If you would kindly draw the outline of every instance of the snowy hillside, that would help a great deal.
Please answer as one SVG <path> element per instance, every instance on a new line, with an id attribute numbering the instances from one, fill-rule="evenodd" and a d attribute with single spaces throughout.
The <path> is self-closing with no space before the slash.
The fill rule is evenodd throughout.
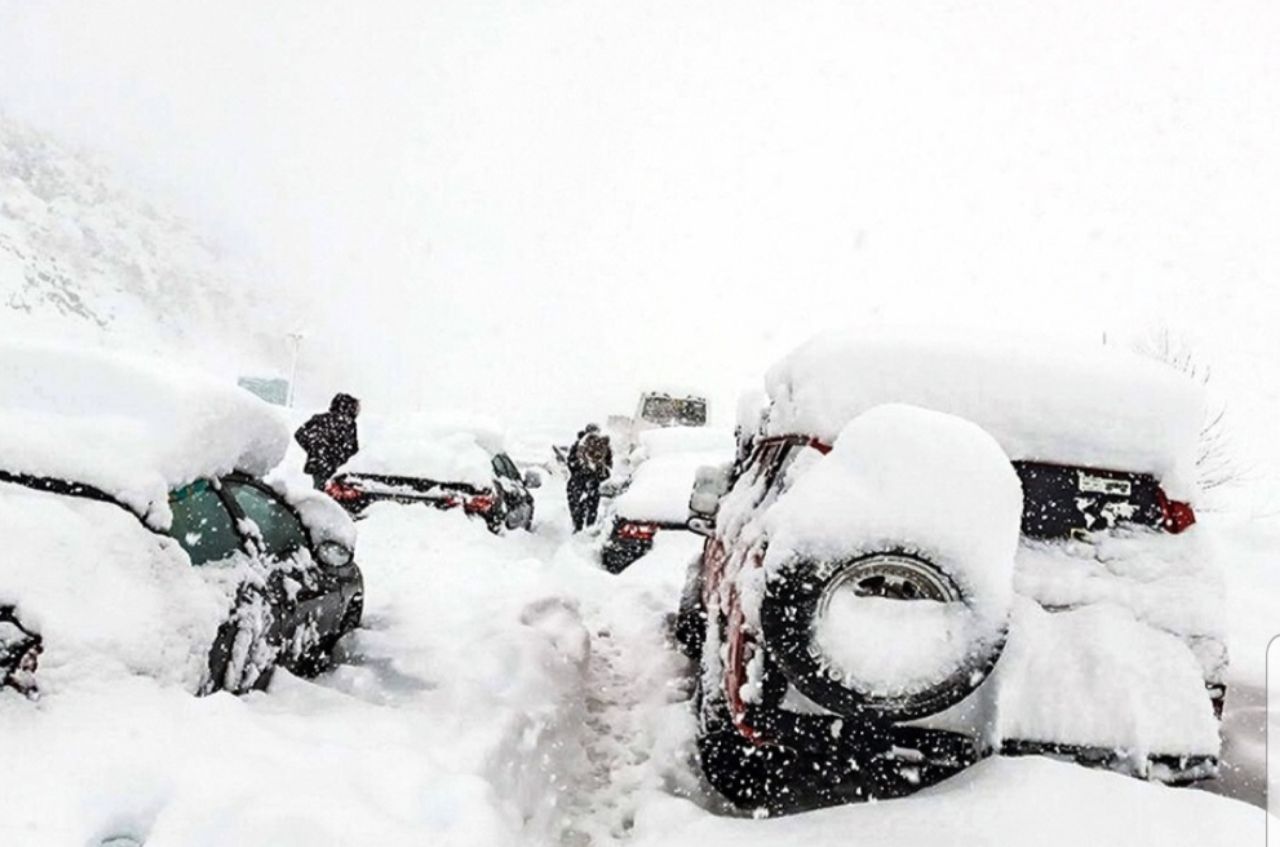
<path id="1" fill-rule="evenodd" d="M 244 277 L 225 264 L 214 248 L 183 222 L 147 203 L 96 163 L 66 150 L 44 136 L 0 116 L 0 332 L 65 338 L 197 358 L 243 361 L 270 361 L 283 333 Z"/>

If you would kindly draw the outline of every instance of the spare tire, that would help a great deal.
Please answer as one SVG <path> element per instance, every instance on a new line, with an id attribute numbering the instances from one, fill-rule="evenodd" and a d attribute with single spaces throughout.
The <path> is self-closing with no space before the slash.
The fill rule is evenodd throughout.
<path id="1" fill-rule="evenodd" d="M 770 579 L 761 607 L 761 624 L 768 651 L 794 687 L 817 704 L 840 715 L 872 714 L 893 721 L 911 720 L 939 712 L 967 697 L 990 673 L 1002 652 L 1006 632 L 1004 621 L 984 621 L 939 556 L 903 547 L 863 553 L 836 563 L 798 557 L 779 568 Z"/>

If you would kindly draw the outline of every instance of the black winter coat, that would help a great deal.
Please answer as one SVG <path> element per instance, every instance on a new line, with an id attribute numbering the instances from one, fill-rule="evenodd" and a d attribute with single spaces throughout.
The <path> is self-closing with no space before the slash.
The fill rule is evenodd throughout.
<path id="1" fill-rule="evenodd" d="M 295 439 L 308 455 L 304 469 L 305 473 L 330 475 L 354 456 L 359 449 L 356 421 L 354 417 L 332 411 L 326 411 L 313 416 L 295 432 Z"/>

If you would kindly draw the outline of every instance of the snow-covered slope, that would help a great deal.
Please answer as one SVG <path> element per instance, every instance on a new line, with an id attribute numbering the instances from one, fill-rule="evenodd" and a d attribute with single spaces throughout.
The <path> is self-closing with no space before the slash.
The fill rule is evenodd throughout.
<path id="1" fill-rule="evenodd" d="M 229 266 L 211 245 L 185 223 L 147 202 L 94 162 L 0 115 L 0 334 L 67 338 L 209 361 L 270 361 L 285 331 L 241 271 Z"/>

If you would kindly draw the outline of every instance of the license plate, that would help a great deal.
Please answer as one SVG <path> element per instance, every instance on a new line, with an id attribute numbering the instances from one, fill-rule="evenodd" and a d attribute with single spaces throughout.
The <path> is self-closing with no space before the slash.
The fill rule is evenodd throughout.
<path id="1" fill-rule="evenodd" d="M 1132 486 L 1130 481 L 1099 476 L 1080 471 L 1078 471 L 1078 488 L 1080 492 L 1126 497 L 1131 496 Z"/>

